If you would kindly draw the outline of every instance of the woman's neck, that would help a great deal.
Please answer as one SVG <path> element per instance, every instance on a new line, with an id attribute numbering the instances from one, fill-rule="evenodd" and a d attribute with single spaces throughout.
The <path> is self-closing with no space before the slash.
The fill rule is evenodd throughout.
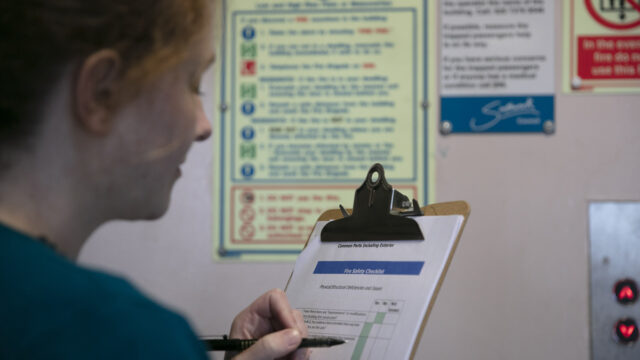
<path id="1" fill-rule="evenodd" d="M 95 196 L 94 186 L 89 178 L 83 177 L 82 162 L 78 158 L 77 142 L 73 134 L 73 124 L 69 112 L 68 90 L 63 83 L 50 100 L 42 113 L 51 114 L 40 122 L 40 131 L 35 134 L 32 140 L 33 148 L 15 151 L 11 156 L 8 169 L 0 175 L 0 222 L 19 231 L 36 238 L 43 237 L 53 244 L 58 252 L 73 260 L 77 258 L 81 248 L 91 233 L 107 219 L 101 212 L 99 201 Z"/>
<path id="2" fill-rule="evenodd" d="M 14 229 L 36 238 L 43 237 L 53 244 L 58 252 L 71 259 L 75 260 L 88 237 L 102 222 L 96 215 L 95 210 L 90 208 L 90 204 L 83 203 L 83 190 L 73 185 L 73 181 L 61 174 L 54 174 L 44 169 L 36 162 L 31 170 L 26 172 L 23 165 L 0 178 L 0 222 Z"/>

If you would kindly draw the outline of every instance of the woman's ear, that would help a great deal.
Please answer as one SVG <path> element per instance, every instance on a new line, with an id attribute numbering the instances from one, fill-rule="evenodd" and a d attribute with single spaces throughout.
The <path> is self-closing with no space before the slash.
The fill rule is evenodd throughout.
<path id="1" fill-rule="evenodd" d="M 117 86 L 121 74 L 122 60 L 116 51 L 109 49 L 103 49 L 88 56 L 79 66 L 75 80 L 75 85 L 73 90 L 74 110 L 80 125 L 87 131 L 96 135 L 105 135 L 111 129 L 113 120 L 111 106 L 117 93 Z"/>

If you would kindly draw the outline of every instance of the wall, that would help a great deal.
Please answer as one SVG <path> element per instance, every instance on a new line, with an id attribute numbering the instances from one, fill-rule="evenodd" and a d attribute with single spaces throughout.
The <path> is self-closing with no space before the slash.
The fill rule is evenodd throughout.
<path id="1" fill-rule="evenodd" d="M 417 358 L 498 360 L 503 359 L 587 359 L 589 355 L 588 306 L 588 242 L 587 205 L 589 200 L 640 200 L 640 96 L 566 95 L 560 94 L 562 40 L 561 35 L 562 2 L 556 2 L 556 27 L 559 35 L 556 44 L 557 131 L 554 135 L 513 135 L 437 136 L 436 165 L 436 192 L 438 201 L 465 199 L 472 206 L 471 216 L 420 343 Z M 81 262 L 123 274 L 156 299 L 185 313 L 202 336 L 226 333 L 234 315 L 253 299 L 269 288 L 285 286 L 293 263 L 213 263 L 211 255 L 211 179 L 213 143 L 194 145 L 183 171 L 183 177 L 176 186 L 169 214 L 158 222 L 110 223 L 94 234 L 82 252 Z M 215 122 L 215 110 L 210 106 L 207 111 Z M 204 83 L 214 83 L 211 72 Z"/>

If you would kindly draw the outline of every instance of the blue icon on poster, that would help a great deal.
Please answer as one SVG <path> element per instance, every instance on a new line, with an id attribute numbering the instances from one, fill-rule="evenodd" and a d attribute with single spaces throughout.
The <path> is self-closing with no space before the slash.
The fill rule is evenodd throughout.
<path id="1" fill-rule="evenodd" d="M 251 26 L 250 25 L 245 27 L 242 30 L 242 35 L 245 40 L 250 40 L 254 38 L 255 36 L 255 29 Z"/>
<path id="2" fill-rule="evenodd" d="M 245 126 L 241 131 L 241 135 L 244 140 L 252 140 L 255 136 L 255 129 L 249 126 Z"/>
<path id="3" fill-rule="evenodd" d="M 241 109 L 244 115 L 250 115 L 254 113 L 255 109 L 255 105 L 251 102 L 245 102 L 244 104 L 243 102 Z"/>
<path id="4" fill-rule="evenodd" d="M 241 173 L 244 177 L 249 178 L 253 176 L 255 172 L 255 169 L 253 165 L 249 164 L 246 164 L 241 167 Z"/>

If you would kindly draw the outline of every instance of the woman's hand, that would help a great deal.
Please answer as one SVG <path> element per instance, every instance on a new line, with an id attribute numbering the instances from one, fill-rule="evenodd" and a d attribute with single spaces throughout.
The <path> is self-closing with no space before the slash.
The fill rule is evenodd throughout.
<path id="1" fill-rule="evenodd" d="M 284 292 L 279 289 L 273 289 L 262 295 L 236 316 L 232 324 L 229 337 L 243 339 L 260 339 L 254 345 L 241 353 L 233 352 L 227 352 L 225 359 L 246 360 L 250 359 L 259 360 L 269 360 L 290 355 L 287 359 L 299 360 L 308 358 L 310 353 L 308 349 L 302 349 L 295 351 L 303 338 L 308 334 L 301 312 L 292 308 L 289 303 Z"/>

